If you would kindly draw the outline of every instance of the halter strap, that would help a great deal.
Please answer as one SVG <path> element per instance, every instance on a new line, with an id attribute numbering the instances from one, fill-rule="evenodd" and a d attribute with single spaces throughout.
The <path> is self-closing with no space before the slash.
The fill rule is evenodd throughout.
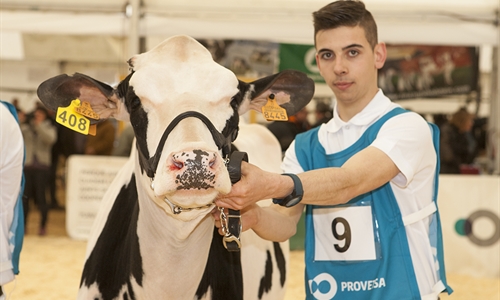
<path id="1" fill-rule="evenodd" d="M 230 150 L 231 144 L 230 137 L 226 137 L 220 132 L 219 132 L 207 117 L 200 113 L 195 111 L 188 111 L 178 115 L 168 126 L 165 130 L 159 143 L 157 149 L 155 153 L 152 157 L 148 158 L 143 154 L 139 147 L 138 147 L 140 165 L 144 168 L 148 177 L 153 178 L 155 174 L 164 145 L 168 136 L 171 132 L 178 124 L 182 120 L 189 117 L 194 117 L 200 119 L 207 127 L 211 133 L 215 143 L 217 145 L 218 149 L 222 151 L 224 157 L 230 154 Z"/>

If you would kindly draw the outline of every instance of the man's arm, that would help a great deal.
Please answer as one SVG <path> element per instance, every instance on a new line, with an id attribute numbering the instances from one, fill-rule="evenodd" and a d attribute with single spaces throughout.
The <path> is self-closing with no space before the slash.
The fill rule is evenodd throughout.
<path id="1" fill-rule="evenodd" d="M 297 174 L 302 182 L 304 194 L 301 204 L 328 205 L 342 204 L 359 195 L 375 189 L 388 182 L 398 174 L 399 170 L 387 154 L 375 147 L 370 146 L 351 157 L 341 168 L 326 168 L 309 171 Z M 290 177 L 264 171 L 253 165 L 246 163 L 242 163 L 242 179 L 233 186 L 229 194 L 220 196 L 216 201 L 217 206 L 237 209 L 241 209 L 263 199 L 276 198 L 282 198 L 290 194 L 293 189 L 293 182 Z"/>
<path id="2" fill-rule="evenodd" d="M 251 229 L 259 236 L 264 239 L 279 242 L 285 241 L 292 237 L 296 233 L 297 225 L 304 209 L 304 205 L 299 203 L 298 205 L 288 208 L 276 205 L 271 205 L 266 207 L 262 207 L 257 204 L 250 205 L 241 210 L 241 218 L 242 230 L 245 231 Z M 219 234 L 224 235 L 221 229 L 220 218 L 220 213 L 218 209 L 214 209 L 212 213 L 215 220 L 215 225 L 219 230 Z"/>
<path id="3" fill-rule="evenodd" d="M 298 175 L 302 182 L 304 189 L 304 195 L 302 203 L 306 204 L 325 205 L 333 205 L 345 203 L 357 196 L 373 190 L 388 182 L 398 174 L 399 170 L 389 156 L 379 149 L 375 147 L 367 147 L 346 161 L 342 167 L 338 168 L 326 168 L 308 171 Z"/>

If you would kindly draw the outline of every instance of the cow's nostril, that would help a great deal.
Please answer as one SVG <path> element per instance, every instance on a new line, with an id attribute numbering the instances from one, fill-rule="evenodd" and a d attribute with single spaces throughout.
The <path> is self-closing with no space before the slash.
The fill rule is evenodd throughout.
<path id="1" fill-rule="evenodd" d="M 208 164 L 210 168 L 213 168 L 216 162 L 216 157 L 214 157 L 210 162 L 209 160 L 209 164 Z"/>
<path id="2" fill-rule="evenodd" d="M 174 170 L 179 170 L 183 168 L 184 166 L 185 165 L 181 162 L 174 159 L 172 161 L 171 169 Z"/>

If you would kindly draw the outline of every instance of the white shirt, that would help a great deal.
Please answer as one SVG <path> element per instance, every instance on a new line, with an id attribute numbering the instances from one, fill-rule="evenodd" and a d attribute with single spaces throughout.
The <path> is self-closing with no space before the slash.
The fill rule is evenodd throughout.
<path id="1" fill-rule="evenodd" d="M 432 140 L 431 130 L 425 120 L 418 114 L 411 112 L 398 115 L 388 120 L 381 128 L 376 138 L 371 145 L 381 150 L 388 155 L 401 172 L 390 181 L 395 196 L 403 217 L 419 211 L 431 204 L 434 188 L 434 181 L 437 159 Z M 341 120 L 335 107 L 334 116 L 328 123 L 321 125 L 318 134 L 319 142 L 324 148 L 327 154 L 333 154 L 343 150 L 354 144 L 369 127 L 381 117 L 399 105 L 392 102 L 380 90 L 365 108 L 347 122 Z M 432 251 L 428 238 L 429 224 L 429 216 L 406 227 L 406 230 L 418 285 L 422 295 L 432 294 L 434 285 L 439 281 Z M 283 171 L 289 173 L 300 173 L 304 171 L 297 160 L 294 141 L 285 153 L 285 157 L 281 166 Z M 437 299 L 436 296 L 429 299 Z"/>
<path id="2" fill-rule="evenodd" d="M 9 244 L 9 230 L 13 219 L 15 203 L 17 201 L 21 185 L 21 180 L 23 168 L 24 144 L 22 134 L 19 126 L 16 120 L 5 105 L 0 102 L 0 286 L 13 280 L 14 276 L 12 268 L 12 251 Z"/>

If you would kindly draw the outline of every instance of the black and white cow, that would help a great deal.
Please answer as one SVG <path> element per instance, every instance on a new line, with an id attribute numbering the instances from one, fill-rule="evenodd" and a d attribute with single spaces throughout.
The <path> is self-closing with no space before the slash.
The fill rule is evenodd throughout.
<path id="1" fill-rule="evenodd" d="M 240 252 L 230 252 L 225 249 L 210 214 L 215 196 L 231 191 L 231 183 L 226 165 L 229 145 L 236 137 L 240 125 L 240 136 L 235 142 L 237 149 L 248 152 L 250 161 L 266 169 L 279 172 L 280 152 L 276 139 L 261 125 L 239 123 L 239 115 L 251 109 L 260 110 L 271 93 L 290 116 L 306 105 L 313 96 L 314 84 L 308 77 L 298 71 L 286 71 L 249 83 L 242 82 L 229 70 L 214 62 L 209 52 L 195 40 L 186 36 L 173 36 L 147 52 L 129 59 L 131 73 L 115 88 L 81 74 L 70 76 L 63 74 L 47 80 L 38 87 L 38 96 L 49 109 L 69 106 L 71 101 L 77 98 L 88 103 L 101 120 L 112 117 L 121 120 L 130 120 L 135 133 L 136 144 L 128 161 L 112 183 L 105 195 L 89 239 L 78 299 L 232 299 L 283 299 L 285 292 L 288 258 L 288 244 L 261 240 L 251 230 L 241 234 L 242 248 Z M 99 121 L 91 118 L 92 124 Z"/>

